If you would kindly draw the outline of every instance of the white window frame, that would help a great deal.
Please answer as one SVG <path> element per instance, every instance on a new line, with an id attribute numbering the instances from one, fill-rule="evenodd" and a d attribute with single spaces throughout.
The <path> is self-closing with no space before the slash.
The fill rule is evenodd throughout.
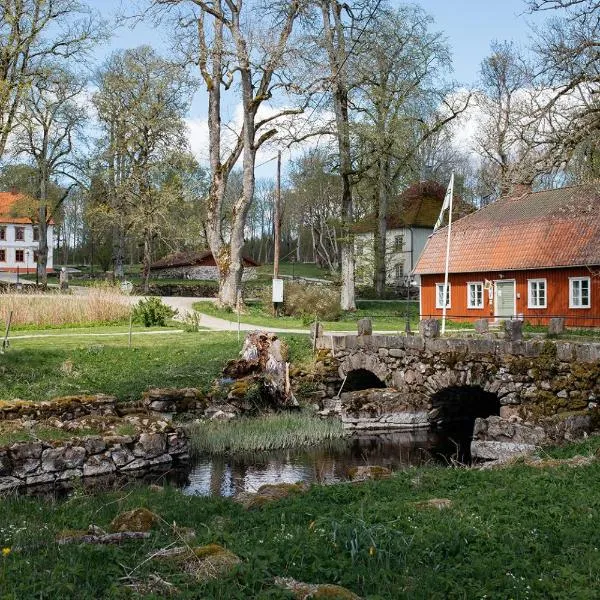
<path id="1" fill-rule="evenodd" d="M 569 277 L 569 309 L 587 309 L 591 308 L 591 277 L 581 276 L 579 277 Z M 574 294 L 573 294 L 575 282 L 581 282 L 586 280 L 588 288 L 588 305 L 576 305 L 574 301 Z M 581 287 L 580 290 L 581 293 Z"/>
<path id="2" fill-rule="evenodd" d="M 403 262 L 399 262 L 394 265 L 394 276 L 396 281 L 401 281 L 404 276 L 404 264 Z"/>
<path id="3" fill-rule="evenodd" d="M 547 309 L 547 304 L 548 290 L 547 279 L 543 278 L 537 278 L 533 279 L 528 279 L 528 309 Z M 541 283 L 545 284 L 544 285 L 544 304 L 535 304 L 534 302 L 539 296 L 539 292 L 536 297 L 533 292 L 533 286 Z"/>
<path id="4" fill-rule="evenodd" d="M 467 282 L 467 309 L 480 309 L 484 308 L 484 283 L 480 281 L 475 281 L 471 282 Z M 481 304 L 471 304 L 471 286 L 480 286 L 481 290 Z"/>
<path id="5" fill-rule="evenodd" d="M 404 234 L 396 234 L 394 237 L 394 251 L 399 252 L 403 252 L 404 250 Z"/>
<path id="6" fill-rule="evenodd" d="M 436 283 L 436 309 L 443 309 L 443 306 L 439 303 L 440 297 L 440 293 L 443 294 L 444 282 L 440 283 Z M 452 287 L 450 282 L 448 282 L 447 297 L 447 303 L 446 308 L 451 308 L 451 303 Z M 441 293 L 439 290 L 440 286 L 442 289 Z"/>

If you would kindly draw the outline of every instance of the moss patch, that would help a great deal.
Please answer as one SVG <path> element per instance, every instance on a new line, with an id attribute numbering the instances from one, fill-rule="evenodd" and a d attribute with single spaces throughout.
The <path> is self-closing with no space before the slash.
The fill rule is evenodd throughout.
<path id="1" fill-rule="evenodd" d="M 159 516 L 146 508 L 141 507 L 123 513 L 117 516 L 111 523 L 109 528 L 111 532 L 136 531 L 140 531 L 145 532 L 149 531 L 155 527 L 159 521 Z"/>

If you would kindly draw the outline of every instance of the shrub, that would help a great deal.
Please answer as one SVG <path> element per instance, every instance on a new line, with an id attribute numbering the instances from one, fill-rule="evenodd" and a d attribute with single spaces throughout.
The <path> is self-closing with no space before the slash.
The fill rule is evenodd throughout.
<path id="1" fill-rule="evenodd" d="M 135 306 L 133 310 L 133 317 L 134 321 L 143 323 L 145 327 L 158 326 L 166 326 L 166 320 L 176 315 L 178 312 L 162 302 L 159 297 L 148 297 L 150 298 L 140 300 Z"/>
<path id="2" fill-rule="evenodd" d="M 315 316 L 319 319 L 327 321 L 334 321 L 339 320 L 341 313 L 339 289 L 331 286 L 309 285 L 298 283 L 288 283 L 285 288 L 284 303 L 284 313 L 289 316 L 294 316 L 299 317 L 309 322 Z"/>

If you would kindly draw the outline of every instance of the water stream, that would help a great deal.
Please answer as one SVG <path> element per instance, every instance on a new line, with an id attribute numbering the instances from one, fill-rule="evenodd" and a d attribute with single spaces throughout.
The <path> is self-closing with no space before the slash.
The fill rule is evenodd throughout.
<path id="1" fill-rule="evenodd" d="M 448 464 L 451 457 L 457 455 L 457 445 L 447 435 L 425 430 L 406 432 L 360 433 L 349 438 L 324 445 L 309 448 L 237 455 L 229 457 L 217 456 L 200 457 L 192 466 L 183 489 L 186 494 L 197 495 L 231 496 L 243 491 L 255 492 L 262 484 L 277 483 L 313 482 L 329 484 L 349 480 L 348 471 L 353 467 L 363 465 L 380 465 L 396 470 L 412 466 L 434 463 Z"/>

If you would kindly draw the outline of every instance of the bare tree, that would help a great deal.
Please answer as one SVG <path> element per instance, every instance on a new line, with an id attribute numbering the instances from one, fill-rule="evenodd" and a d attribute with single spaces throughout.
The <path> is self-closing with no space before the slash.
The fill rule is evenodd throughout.
<path id="1" fill-rule="evenodd" d="M 48 65 L 46 72 L 33 83 L 24 99 L 16 120 L 18 127 L 15 131 L 14 150 L 15 154 L 28 156 L 35 166 L 37 178 L 35 196 L 38 204 L 37 217 L 39 244 L 37 264 L 37 278 L 44 287 L 47 283 L 47 268 L 48 249 L 47 226 L 60 204 L 67 196 L 74 183 L 69 186 L 55 204 L 51 207 L 49 191 L 53 178 L 68 176 L 71 170 L 75 136 L 80 132 L 87 118 L 86 112 L 78 101 L 86 83 L 67 71 L 62 70 L 56 65 Z"/>
<path id="2" fill-rule="evenodd" d="M 212 2 L 201 0 L 153 0 L 154 8 L 180 8 L 180 35 L 194 31 L 194 47 L 188 50 L 188 58 L 199 68 L 208 96 L 209 153 L 211 176 L 211 183 L 207 203 L 207 232 L 209 244 L 219 270 L 219 303 L 224 306 L 234 306 L 238 301 L 243 268 L 242 253 L 247 216 L 254 195 L 256 155 L 259 149 L 277 133 L 276 122 L 281 116 L 298 113 L 300 109 L 284 109 L 269 113 L 258 112 L 273 96 L 275 89 L 285 87 L 279 78 L 295 21 L 300 13 L 301 4 L 296 0 L 282 4 L 262 7 L 262 27 L 248 27 L 252 5 L 244 5 L 242 0 L 216 0 Z M 224 196 L 230 174 L 240 157 L 242 161 L 242 189 L 239 197 L 231 208 L 228 240 L 224 235 L 223 226 Z M 223 103 L 222 92 L 229 90 L 234 82 L 238 84 L 242 111 L 242 123 L 228 129 L 222 121 Z M 227 145 L 227 136 L 234 139 Z"/>
<path id="3" fill-rule="evenodd" d="M 32 86 L 46 73 L 45 68 L 47 62 L 63 61 L 78 56 L 102 36 L 103 30 L 101 25 L 84 2 L 77 0 L 5 0 L 0 3 L 0 159 L 3 156 L 10 136 L 16 125 L 16 119 L 22 103 Z"/>

